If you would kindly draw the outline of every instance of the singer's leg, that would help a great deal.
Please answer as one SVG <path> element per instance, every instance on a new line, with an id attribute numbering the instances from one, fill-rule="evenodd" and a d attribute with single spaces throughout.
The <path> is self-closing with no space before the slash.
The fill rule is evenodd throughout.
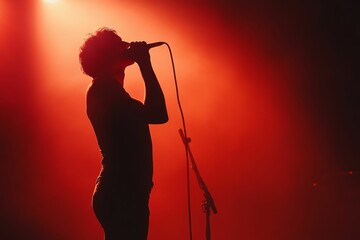
<path id="1" fill-rule="evenodd" d="M 93 199 L 93 207 L 96 215 L 103 228 L 105 235 L 105 240 L 119 240 L 124 239 L 145 240 L 147 239 L 149 220 L 149 210 L 148 206 L 149 194 L 141 195 L 134 195 L 130 197 L 129 194 L 125 194 L 121 195 L 117 194 L 116 195 L 112 194 L 110 195 L 99 192 L 95 192 Z"/>

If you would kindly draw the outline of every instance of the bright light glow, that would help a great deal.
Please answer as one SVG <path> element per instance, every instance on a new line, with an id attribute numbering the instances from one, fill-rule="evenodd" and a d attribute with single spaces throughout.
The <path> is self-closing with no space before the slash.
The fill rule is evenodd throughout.
<path id="1" fill-rule="evenodd" d="M 59 1 L 60 0 L 42 0 L 43 2 L 53 4 Z"/>

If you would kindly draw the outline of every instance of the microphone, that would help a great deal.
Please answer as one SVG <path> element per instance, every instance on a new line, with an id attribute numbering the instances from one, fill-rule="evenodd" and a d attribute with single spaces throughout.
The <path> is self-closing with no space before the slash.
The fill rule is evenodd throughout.
<path id="1" fill-rule="evenodd" d="M 134 57 L 134 51 L 132 47 L 131 46 L 130 44 L 129 48 L 125 49 L 123 53 L 123 56 L 126 58 L 130 58 L 128 59 L 135 60 L 133 59 Z M 155 42 L 153 43 L 148 43 L 144 46 L 142 46 L 146 49 L 144 50 L 148 50 L 152 48 L 160 46 L 166 43 L 164 42 Z"/>
<path id="2" fill-rule="evenodd" d="M 148 43 L 147 46 L 148 50 L 149 49 L 160 46 L 166 43 L 164 42 L 155 42 L 153 43 Z"/>

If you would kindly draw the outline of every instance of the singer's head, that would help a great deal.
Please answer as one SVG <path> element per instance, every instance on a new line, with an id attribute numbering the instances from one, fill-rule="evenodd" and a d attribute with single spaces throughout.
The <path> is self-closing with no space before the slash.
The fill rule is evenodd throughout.
<path id="1" fill-rule="evenodd" d="M 84 73 L 94 78 L 99 78 L 103 76 L 115 75 L 124 71 L 127 66 L 135 63 L 131 60 L 130 60 L 125 56 L 124 51 L 129 47 L 129 43 L 122 41 L 121 37 L 117 35 L 116 31 L 112 29 L 108 28 L 100 28 L 94 33 L 89 35 L 88 37 L 80 48 L 79 58 L 82 69 Z"/>

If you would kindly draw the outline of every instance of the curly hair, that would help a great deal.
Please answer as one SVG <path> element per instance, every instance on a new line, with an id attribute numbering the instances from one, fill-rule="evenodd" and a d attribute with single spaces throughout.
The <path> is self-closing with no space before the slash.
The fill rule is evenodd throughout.
<path id="1" fill-rule="evenodd" d="M 80 48 L 79 59 L 83 72 L 91 77 L 95 78 L 101 75 L 118 56 L 119 51 L 116 50 L 120 50 L 119 43 L 123 41 L 120 36 L 119 37 L 114 29 L 104 27 L 99 29 L 93 34 L 89 34 L 88 38 L 84 42 L 84 43 Z"/>

